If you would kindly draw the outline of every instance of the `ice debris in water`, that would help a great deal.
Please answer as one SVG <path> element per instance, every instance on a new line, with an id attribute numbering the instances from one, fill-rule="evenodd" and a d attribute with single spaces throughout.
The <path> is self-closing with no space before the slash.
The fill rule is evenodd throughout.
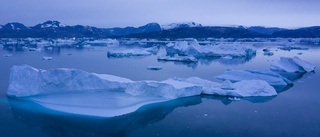
<path id="1" fill-rule="evenodd" d="M 279 61 L 277 62 L 275 62 L 275 61 L 271 63 L 271 70 L 277 71 L 290 72 L 296 72 L 301 73 L 306 72 L 310 72 L 315 70 L 316 66 L 306 61 L 300 59 L 300 58 L 296 56 L 292 58 L 285 57 L 281 57 Z"/>
<path id="2" fill-rule="evenodd" d="M 222 57 L 226 56 L 235 57 L 242 57 L 251 56 L 255 54 L 256 53 L 256 49 L 251 45 L 242 44 L 238 43 L 230 44 L 210 45 L 207 45 L 203 46 L 199 44 L 197 40 L 194 39 L 193 41 L 179 41 L 174 44 L 171 43 L 167 44 L 167 46 L 166 50 L 168 55 L 172 55 L 176 54 L 184 56 L 193 56 L 198 58 L 205 57 Z"/>
<path id="3" fill-rule="evenodd" d="M 267 82 L 268 83 L 273 86 L 286 86 L 292 84 L 292 82 L 284 77 L 272 71 L 268 70 L 230 70 L 225 72 L 221 75 L 216 77 L 217 79 L 224 80 L 229 80 L 232 82 L 236 82 L 244 80 L 262 80 Z"/>
<path id="4" fill-rule="evenodd" d="M 54 57 L 45 56 L 41 58 L 44 60 L 52 60 L 53 58 Z"/>
<path id="5" fill-rule="evenodd" d="M 148 56 L 153 54 L 149 51 L 145 49 L 126 49 L 124 50 L 114 50 L 108 51 L 107 55 L 109 56 L 107 57 L 124 57 L 139 56 Z"/>
<path id="6" fill-rule="evenodd" d="M 278 49 L 289 51 L 292 50 L 309 50 L 309 48 L 305 47 L 296 46 L 284 45 L 286 46 L 278 47 Z"/>
<path id="7" fill-rule="evenodd" d="M 111 75 L 103 74 L 89 73 L 81 70 L 73 69 L 54 69 L 46 70 L 36 69 L 27 65 L 20 66 L 14 66 L 11 70 L 9 86 L 7 94 L 10 96 L 20 97 L 61 92 L 70 92 L 92 90 L 117 90 L 128 93 L 135 96 L 154 96 L 169 99 L 206 94 L 212 94 L 242 97 L 257 96 L 273 96 L 278 94 L 267 82 L 260 80 L 245 80 L 234 83 L 225 83 L 223 84 L 194 77 L 186 79 L 178 78 L 172 78 L 162 81 L 134 81 L 124 78 Z"/>
<path id="8" fill-rule="evenodd" d="M 185 62 L 195 62 L 199 61 L 194 57 L 190 56 L 179 56 L 175 54 L 175 55 L 171 57 L 172 56 L 164 56 L 166 55 L 162 56 L 158 56 L 157 60 L 158 59 L 160 61 L 170 61 Z"/>

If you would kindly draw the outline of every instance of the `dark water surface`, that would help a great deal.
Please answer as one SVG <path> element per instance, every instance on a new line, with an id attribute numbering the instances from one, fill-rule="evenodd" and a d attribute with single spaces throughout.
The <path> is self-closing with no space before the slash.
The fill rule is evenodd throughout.
<path id="1" fill-rule="evenodd" d="M 293 50 L 289 51 L 277 50 L 277 45 L 271 44 L 259 44 L 257 51 L 257 55 L 249 59 L 236 59 L 232 60 L 212 59 L 201 60 L 195 64 L 185 64 L 173 62 L 158 62 L 156 55 L 145 57 L 123 58 L 107 58 L 108 47 L 98 47 L 78 49 L 70 48 L 54 48 L 53 50 L 31 51 L 0 50 L 0 136 L 7 137 L 84 137 L 88 136 L 97 137 L 120 136 L 141 137 L 164 136 L 162 137 L 177 136 L 191 137 L 196 136 L 236 136 L 297 137 L 320 137 L 320 77 L 319 73 L 320 59 L 320 48 L 311 46 L 309 50 Z M 111 74 L 135 80 L 163 80 L 173 77 L 180 77 L 185 78 L 194 76 L 214 81 L 219 81 L 213 78 L 229 69 L 269 69 L 271 60 L 279 60 L 281 56 L 288 57 L 296 56 L 318 66 L 315 73 L 308 73 L 294 77 L 294 86 L 274 97 L 246 98 L 236 101 L 227 97 L 209 96 L 198 96 L 173 100 L 161 103 L 151 104 L 143 107 L 133 113 L 113 118 L 102 118 L 65 114 L 49 110 L 23 99 L 7 98 L 6 93 L 8 87 L 10 68 L 14 65 L 27 64 L 36 68 L 46 69 L 55 68 L 76 68 L 90 72 Z M 261 48 L 270 46 L 275 54 L 271 56 L 264 56 Z M 163 66 L 163 70 L 151 71 L 145 68 L 151 66 Z M 52 56 L 54 60 L 42 60 L 42 56 Z M 157 55 L 165 53 L 162 48 Z M 4 57 L 5 54 L 12 54 L 12 57 Z M 302 55 L 298 55 L 301 51 Z"/>

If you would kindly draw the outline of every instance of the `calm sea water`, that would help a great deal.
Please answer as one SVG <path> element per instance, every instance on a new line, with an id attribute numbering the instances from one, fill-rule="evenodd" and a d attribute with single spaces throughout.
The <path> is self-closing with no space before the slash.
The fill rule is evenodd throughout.
<path id="1" fill-rule="evenodd" d="M 157 56 L 165 52 L 162 47 L 157 55 L 145 57 L 123 58 L 107 58 L 107 51 L 111 49 L 104 47 L 98 47 L 77 49 L 73 48 L 53 48 L 53 50 L 31 51 L 25 51 L 0 49 L 0 136 L 7 137 L 79 137 L 84 136 L 101 137 L 116 136 L 145 137 L 160 136 L 166 137 L 173 136 L 183 136 L 187 137 L 198 136 L 264 136 L 299 137 L 303 136 L 314 137 L 320 137 L 320 92 L 319 83 L 320 49 L 315 46 L 308 46 L 310 50 L 293 50 L 289 51 L 277 50 L 278 45 L 270 43 L 268 44 L 256 43 L 257 55 L 248 59 L 240 59 L 228 60 L 214 59 L 202 60 L 195 64 L 184 64 L 173 62 L 157 62 Z M 277 60 L 281 57 L 292 57 L 297 56 L 318 66 L 315 73 L 309 73 L 298 76 L 294 81 L 294 86 L 280 93 L 275 97 L 246 98 L 238 101 L 232 101 L 228 97 L 208 96 L 200 96 L 178 99 L 162 103 L 152 104 L 143 107 L 134 113 L 113 118 L 103 118 L 69 115 L 50 111 L 23 100 L 7 98 L 6 93 L 8 87 L 10 68 L 14 65 L 28 64 L 36 68 L 46 69 L 55 68 L 76 68 L 90 72 L 111 74 L 135 80 L 163 80 L 173 77 L 180 77 L 185 78 L 194 76 L 214 81 L 219 81 L 213 78 L 230 69 L 247 69 L 254 70 L 269 69 L 271 60 Z M 264 56 L 262 49 L 266 47 L 271 47 L 275 54 L 271 56 Z M 163 70 L 151 71 L 146 69 L 149 65 L 163 66 Z M 52 56 L 54 60 L 42 60 L 42 56 Z M 3 57 L 7 54 L 13 54 L 9 57 Z"/>

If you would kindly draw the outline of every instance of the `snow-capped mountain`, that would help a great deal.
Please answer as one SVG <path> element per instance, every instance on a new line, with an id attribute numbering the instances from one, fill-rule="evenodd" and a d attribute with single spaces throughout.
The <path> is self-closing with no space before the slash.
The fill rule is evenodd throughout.
<path id="1" fill-rule="evenodd" d="M 54 28 L 65 27 L 67 26 L 63 24 L 58 21 L 46 21 L 46 22 L 39 24 L 33 27 L 34 28 L 41 29 L 50 28 Z"/>
<path id="2" fill-rule="evenodd" d="M 14 31 L 20 30 L 24 30 L 28 28 L 24 25 L 20 23 L 12 22 L 14 23 L 9 23 L 1 27 L 3 28 L 0 29 L 5 30 L 16 30 Z"/>
<path id="3" fill-rule="evenodd" d="M 202 25 L 198 23 L 192 22 L 184 22 L 182 23 L 173 23 L 169 24 L 161 25 L 162 30 L 166 30 L 173 29 L 182 28 L 197 27 L 202 27 Z"/>

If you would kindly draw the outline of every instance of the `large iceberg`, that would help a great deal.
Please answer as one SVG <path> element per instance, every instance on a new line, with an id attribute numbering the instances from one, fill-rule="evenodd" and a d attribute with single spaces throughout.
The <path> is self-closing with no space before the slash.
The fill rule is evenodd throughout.
<path id="1" fill-rule="evenodd" d="M 172 55 L 177 54 L 183 56 L 192 56 L 200 58 L 203 57 L 223 57 L 227 56 L 232 57 L 241 57 L 252 56 L 256 54 L 256 49 L 251 45 L 242 44 L 238 43 L 230 44 L 210 45 L 205 45 L 203 46 L 198 43 L 195 39 L 192 41 L 179 41 L 174 44 L 172 43 L 167 44 L 167 46 L 166 50 L 168 55 Z"/>
<path id="2" fill-rule="evenodd" d="M 265 81 L 271 85 L 276 87 L 281 86 L 285 86 L 293 84 L 292 81 L 291 81 L 280 75 L 272 71 L 268 70 L 230 70 L 225 72 L 221 75 L 216 77 L 217 79 L 224 80 L 229 80 L 232 82 L 236 82 L 244 80 L 261 80 Z"/>
<path id="3" fill-rule="evenodd" d="M 306 61 L 300 59 L 300 58 L 296 56 L 292 58 L 285 57 L 281 57 L 279 61 L 277 62 L 272 62 L 271 65 L 271 70 L 277 71 L 288 72 L 298 72 L 296 73 L 310 72 L 315 70 L 316 66 Z"/>
<path id="4" fill-rule="evenodd" d="M 244 82 L 238 79 L 238 83 L 234 83 L 234 88 L 230 91 L 223 88 L 224 84 L 213 82 L 195 77 L 185 79 L 179 78 L 172 78 L 162 81 L 134 81 L 124 78 L 111 75 L 103 74 L 89 73 L 81 70 L 73 69 L 63 69 L 65 68 L 57 69 L 43 70 L 34 68 L 27 65 L 23 65 L 21 66 L 14 66 L 11 70 L 9 86 L 7 94 L 10 96 L 20 97 L 61 92 L 71 92 L 97 90 L 116 90 L 120 92 L 125 92 L 135 96 L 143 95 L 141 96 L 152 96 L 161 97 L 169 99 L 198 95 L 199 95 L 206 91 L 206 93 L 224 90 L 228 92 L 238 92 L 239 96 L 245 97 L 250 95 L 243 96 L 240 92 L 243 92 L 241 88 L 236 86 Z M 260 81 L 252 80 L 251 83 L 264 83 Z M 257 93 L 251 96 L 259 96 Z M 266 91 L 270 93 L 274 91 Z M 266 86 L 270 84 L 265 83 Z M 276 94 L 272 93 L 271 96 Z M 258 92 L 257 90 L 252 92 Z"/>
<path id="5" fill-rule="evenodd" d="M 63 112 L 85 115 L 111 117 L 125 114 L 133 112 L 143 106 L 148 104 L 166 101 L 178 98 L 194 96 L 203 94 L 227 96 L 242 97 L 271 96 L 277 95 L 276 90 L 263 80 L 244 80 L 233 83 L 226 81 L 222 83 L 213 82 L 195 77 L 187 78 L 171 78 L 161 81 L 134 81 L 125 78 L 104 74 L 89 73 L 81 70 L 73 69 L 66 69 L 62 68 L 58 69 L 43 70 L 34 68 L 26 65 L 14 66 L 11 70 L 8 92 L 8 96 L 19 97 L 30 100 L 46 108 Z"/>

